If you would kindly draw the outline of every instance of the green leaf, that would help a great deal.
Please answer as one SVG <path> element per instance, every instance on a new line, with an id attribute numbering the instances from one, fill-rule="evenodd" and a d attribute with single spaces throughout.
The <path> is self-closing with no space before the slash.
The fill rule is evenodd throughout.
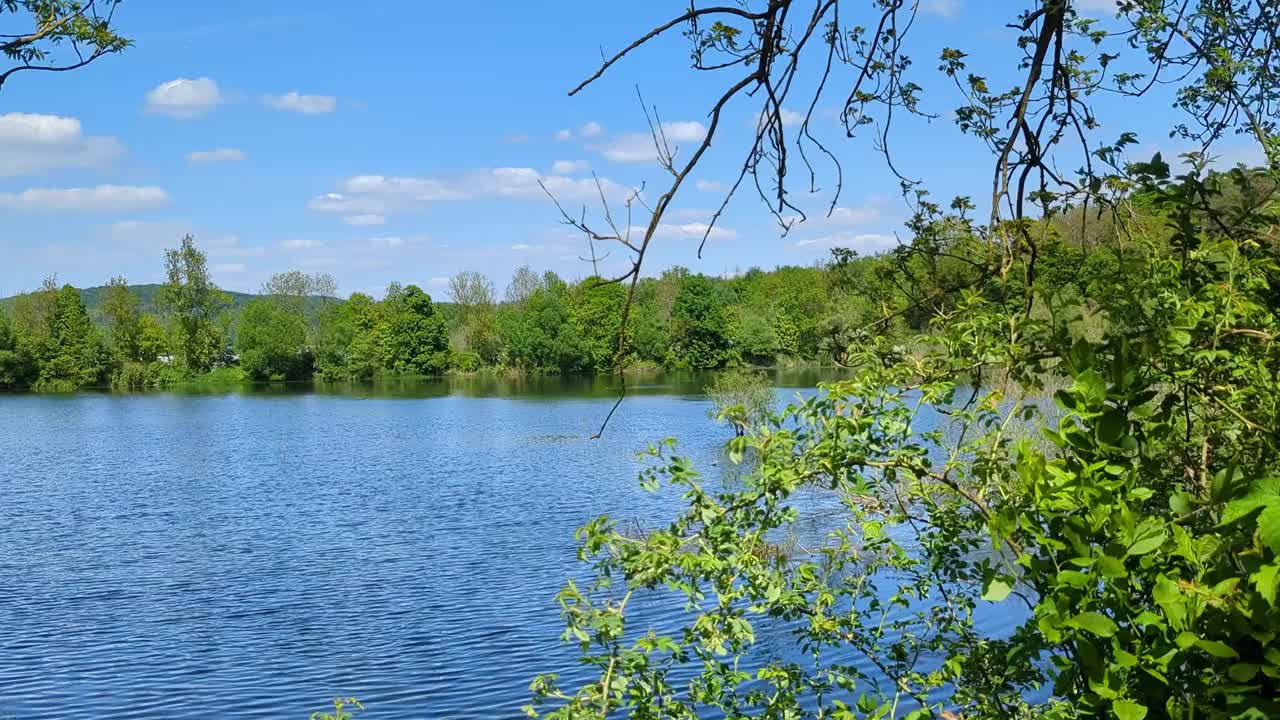
<path id="1" fill-rule="evenodd" d="M 1097 423 L 1095 433 L 1097 438 L 1101 443 L 1112 446 L 1116 446 L 1127 431 L 1127 419 L 1125 411 L 1114 408 L 1104 413 Z"/>
<path id="2" fill-rule="evenodd" d="M 1175 581 L 1161 574 L 1157 579 L 1153 591 L 1153 597 L 1157 604 L 1163 609 L 1173 628 L 1178 629 L 1184 628 L 1187 611 L 1185 601 Z"/>
<path id="3" fill-rule="evenodd" d="M 1000 602 L 1007 598 L 1011 592 L 1012 588 L 1009 584 L 999 579 L 992 579 L 983 594 L 982 599 L 992 602 Z"/>
<path id="4" fill-rule="evenodd" d="M 1106 397 L 1106 388 L 1105 381 L 1094 369 L 1090 368 L 1076 377 L 1072 389 L 1073 393 L 1077 398 L 1085 401 L 1088 407 L 1093 408 L 1101 406 Z"/>
<path id="5" fill-rule="evenodd" d="M 1070 619 L 1066 622 L 1068 626 L 1087 631 L 1099 637 L 1108 638 L 1114 635 L 1118 628 L 1112 619 L 1100 613 L 1090 611 L 1082 613 Z"/>
<path id="6" fill-rule="evenodd" d="M 1153 551 L 1161 546 L 1167 538 L 1166 532 L 1158 520 L 1150 519 L 1141 524 L 1135 532 L 1135 537 L 1126 552 L 1126 556 L 1139 556 Z"/>
<path id="7" fill-rule="evenodd" d="M 1090 582 L 1089 575 L 1080 571 L 1068 570 L 1063 570 L 1058 573 L 1057 580 L 1059 584 L 1075 588 L 1082 588 L 1087 586 Z"/>
<path id="8" fill-rule="evenodd" d="M 1238 657 L 1238 653 L 1232 648 L 1221 641 L 1200 639 L 1195 643 L 1197 647 L 1218 658 L 1233 658 Z"/>
<path id="9" fill-rule="evenodd" d="M 1104 555 L 1099 557 L 1097 560 L 1096 566 L 1103 577 L 1110 579 L 1124 577 L 1127 573 L 1126 569 L 1122 560 L 1109 556 Z"/>
<path id="10" fill-rule="evenodd" d="M 1280 553 L 1280 501 L 1273 501 L 1258 517 L 1258 535 L 1260 540 L 1275 553 Z"/>
<path id="11" fill-rule="evenodd" d="M 1246 683 L 1253 679 L 1261 669 L 1260 665 L 1245 663 L 1239 663 L 1233 665 L 1228 668 L 1228 675 L 1237 682 Z"/>
<path id="12" fill-rule="evenodd" d="M 1187 492 L 1179 490 L 1170 495 L 1169 502 L 1170 509 L 1175 513 L 1182 515 L 1188 514 L 1194 510 L 1195 504 L 1195 498 Z"/>
<path id="13" fill-rule="evenodd" d="M 1272 607 L 1276 607 L 1277 589 L 1280 584 L 1280 565 L 1270 564 L 1262 567 L 1250 576 L 1254 583 L 1259 593 Z"/>
<path id="14" fill-rule="evenodd" d="M 1119 720 L 1143 720 L 1146 716 L 1148 712 L 1147 707 L 1138 703 L 1127 700 L 1118 700 L 1113 703 L 1112 707 L 1113 711 Z"/>

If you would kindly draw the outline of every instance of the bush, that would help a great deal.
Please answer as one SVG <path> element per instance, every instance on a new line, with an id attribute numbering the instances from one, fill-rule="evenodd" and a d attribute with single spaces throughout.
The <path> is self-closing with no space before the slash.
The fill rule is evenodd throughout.
<path id="1" fill-rule="evenodd" d="M 484 360 L 478 352 L 466 351 L 453 353 L 450 362 L 451 367 L 458 372 L 467 373 L 479 372 L 484 366 Z"/>
<path id="2" fill-rule="evenodd" d="M 764 422 L 775 408 L 775 397 L 770 380 L 765 373 L 740 370 L 731 370 L 719 374 L 704 390 L 714 405 L 707 413 L 716 421 L 729 423 L 735 430 L 736 435 L 742 436 L 749 427 Z"/>
<path id="3" fill-rule="evenodd" d="M 934 325 L 937 341 L 910 353 L 864 346 L 850 355 L 854 375 L 787 409 L 777 423 L 729 441 L 730 458 L 753 460 L 732 489 L 711 489 L 688 460 L 671 457 L 672 440 L 650 450 L 657 463 L 643 474 L 645 488 L 669 488 L 687 504 L 676 518 L 638 536 L 604 517 L 580 530 L 580 557 L 594 564 L 595 581 L 570 583 L 559 596 L 568 631 L 601 677 L 569 690 L 547 675 L 534 681 L 534 716 L 543 702 L 559 706 L 550 717 L 695 717 L 706 707 L 741 717 L 812 716 L 850 718 L 1093 718 L 1207 720 L 1280 717 L 1280 336 L 1280 308 L 1270 300 L 1280 269 L 1277 208 L 1212 210 L 1219 183 L 1241 181 L 1241 174 L 1206 180 L 1194 172 L 1173 180 L 1159 161 L 1138 168 L 1133 187 L 1165 223 L 1159 233 L 1127 228 L 1146 247 L 1142 266 L 1128 273 L 1099 336 L 1079 332 L 1083 301 L 1045 286 L 1036 291 L 1050 312 L 1033 312 L 1030 303 L 965 291 Z M 843 515 L 820 520 L 829 531 L 813 550 L 782 559 L 761 550 L 815 518 L 798 499 L 832 491 Z M 628 615 L 630 598 L 640 593 L 647 608 L 665 600 L 687 609 L 679 624 L 644 634 Z M 976 621 L 979 608 L 992 603 L 1020 624 L 996 636 Z M 788 628 L 791 649 L 772 642 L 763 655 L 756 646 L 756 627 Z M 1052 445 L 1039 446 L 1016 429 L 1021 422 L 1037 425 Z M 1056 422 L 1040 413 L 1049 392 L 1062 410 Z M 1009 374 L 1005 388 L 985 384 L 991 368 Z"/>

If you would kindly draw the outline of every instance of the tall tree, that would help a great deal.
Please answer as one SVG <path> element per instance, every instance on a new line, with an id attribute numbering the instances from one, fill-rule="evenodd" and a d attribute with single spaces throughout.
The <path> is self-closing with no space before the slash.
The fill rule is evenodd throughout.
<path id="1" fill-rule="evenodd" d="M 703 369 L 723 367 L 730 359 L 729 318 L 724 304 L 711 280 L 701 274 L 686 276 L 674 303 L 671 314 L 672 322 L 672 335 L 668 355 L 668 364 L 676 368 Z"/>
<path id="2" fill-rule="evenodd" d="M 59 290 L 55 274 L 45 277 L 40 288 L 32 292 L 20 294 L 15 298 L 13 312 L 14 327 L 18 342 L 26 346 L 33 353 L 38 354 L 46 344 L 50 323 L 56 303 Z"/>
<path id="3" fill-rule="evenodd" d="M 378 337 L 384 308 L 371 297 L 362 293 L 353 293 L 346 302 L 329 306 L 322 313 L 317 343 L 316 360 L 317 369 L 322 378 L 330 380 L 359 379 L 370 379 L 382 369 L 382 345 Z"/>
<path id="4" fill-rule="evenodd" d="M 34 358 L 19 343 L 17 333 L 10 318 L 7 314 L 0 312 L 0 389 L 10 389 L 28 387 L 36 380 L 36 367 Z"/>
<path id="5" fill-rule="evenodd" d="M 117 276 L 110 279 L 104 293 L 102 305 L 102 313 L 106 320 L 111 345 L 117 357 L 122 361 L 140 361 L 141 319 L 139 298 L 130 288 L 125 277 Z"/>
<path id="6" fill-rule="evenodd" d="M 38 386 L 46 389 L 68 390 L 95 385 L 103 381 L 109 368 L 106 350 L 98 331 L 89 318 L 79 290 L 69 285 L 64 285 L 57 295 L 40 363 Z"/>
<path id="7" fill-rule="evenodd" d="M 241 368 L 253 380 L 294 380 L 306 378 L 312 370 L 312 355 L 307 346 L 307 325 L 301 314 L 269 298 L 259 298 L 249 303 L 240 316 L 236 341 Z"/>
<path id="8" fill-rule="evenodd" d="M 592 276 L 580 281 L 570 295 L 569 317 L 579 340 L 587 370 L 606 371 L 614 367 L 623 305 L 626 301 L 626 290 L 616 283 L 607 283 L 601 278 Z"/>
<path id="9" fill-rule="evenodd" d="M 492 282 L 481 273 L 474 271 L 462 271 L 450 279 L 449 293 L 457 312 L 457 327 L 456 332 L 458 349 L 476 353 L 484 363 L 495 363 L 498 359 L 501 349 L 494 303 L 494 288 Z"/>
<path id="10" fill-rule="evenodd" d="M 439 375 L 448 368 L 449 358 L 448 334 L 445 322 L 428 294 L 416 285 L 401 286 L 394 284 L 388 290 L 384 320 L 381 330 L 382 354 L 386 369 L 397 373 L 420 375 Z"/>
<path id="11" fill-rule="evenodd" d="M 179 248 L 165 250 L 167 280 L 157 295 L 157 303 L 169 318 L 172 325 L 172 349 L 175 361 L 182 367 L 193 372 L 208 371 L 218 359 L 223 348 L 223 338 L 220 323 L 222 313 L 230 304 L 230 298 L 215 286 L 208 272 L 207 255 L 196 246 L 192 236 L 186 235 Z"/>
<path id="12" fill-rule="evenodd" d="M 533 293 L 537 289 L 542 286 L 542 279 L 527 265 L 523 265 L 515 271 L 511 280 L 506 289 L 505 296 L 505 302 L 513 304 L 523 304 Z"/>

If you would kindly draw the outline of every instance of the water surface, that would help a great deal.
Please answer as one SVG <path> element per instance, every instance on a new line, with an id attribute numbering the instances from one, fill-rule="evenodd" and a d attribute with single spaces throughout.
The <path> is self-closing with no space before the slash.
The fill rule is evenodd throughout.
<path id="1" fill-rule="evenodd" d="M 630 393 L 601 440 L 589 440 L 615 399 L 616 378 L 393 382 L 373 386 L 267 387 L 232 392 L 0 396 L 0 716 L 16 718 L 303 718 L 337 694 L 365 700 L 368 718 L 516 718 L 534 674 L 561 671 L 568 687 L 590 675 L 576 664 L 577 650 L 558 640 L 563 627 L 553 597 L 576 566 L 572 530 L 601 512 L 652 523 L 669 517 L 680 504 L 675 493 L 654 495 L 638 488 L 636 450 L 667 435 L 680 438 L 682 451 L 714 474 L 727 431 L 708 420 L 702 377 L 632 379 Z M 671 607 L 643 609 L 654 623 L 674 620 Z M 813 386 L 816 375 L 778 377 L 780 385 Z"/>

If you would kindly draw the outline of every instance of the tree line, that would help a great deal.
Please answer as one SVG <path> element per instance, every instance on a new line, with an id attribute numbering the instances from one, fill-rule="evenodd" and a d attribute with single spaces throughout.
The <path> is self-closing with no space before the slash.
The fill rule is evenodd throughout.
<path id="1" fill-rule="evenodd" d="M 839 252 L 829 262 L 764 271 L 756 267 L 731 277 L 708 277 L 677 266 L 639 284 L 622 345 L 618 344 L 627 288 L 592 276 L 575 280 L 521 266 L 510 279 L 501 298 L 490 278 L 470 270 L 450 278 L 443 303 L 417 285 L 392 283 L 381 300 L 360 292 L 340 300 L 332 276 L 291 271 L 274 274 L 242 308 L 211 280 L 206 255 L 190 236 L 164 254 L 166 280 L 147 302 L 120 276 L 92 295 L 48 278 L 39 289 L 13 297 L 0 316 L 0 387 L 61 391 L 92 387 L 143 388 L 200 380 L 364 380 L 380 376 L 435 376 L 449 371 L 600 372 L 626 367 L 696 370 L 741 366 L 842 362 L 858 328 L 881 321 L 880 334 L 915 330 L 910 316 L 894 317 L 907 295 L 891 280 L 913 262 L 908 255 L 861 257 Z"/>

